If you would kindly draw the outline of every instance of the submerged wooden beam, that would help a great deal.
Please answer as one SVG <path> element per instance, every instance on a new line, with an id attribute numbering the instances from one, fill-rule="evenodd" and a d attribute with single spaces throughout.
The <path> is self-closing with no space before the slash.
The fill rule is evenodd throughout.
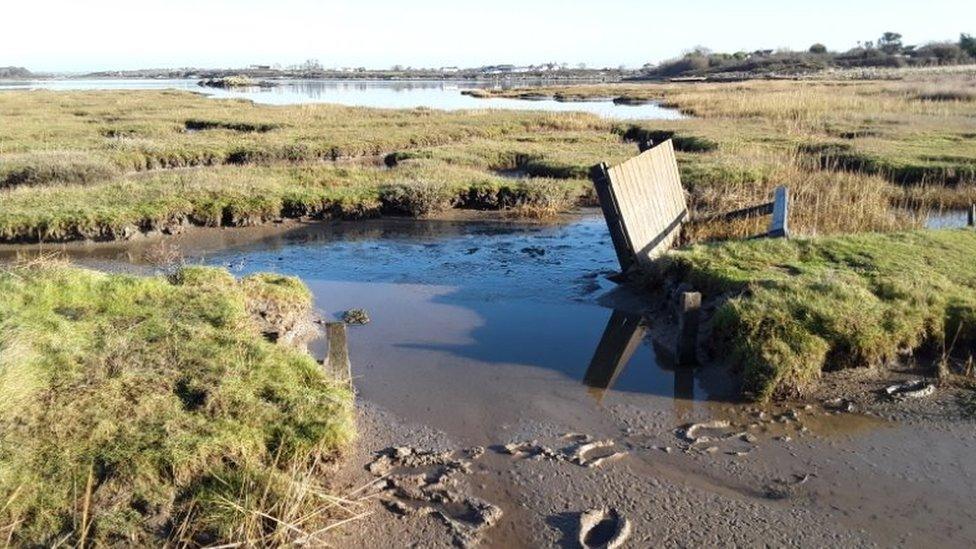
<path id="1" fill-rule="evenodd" d="M 349 357 L 346 326 L 345 322 L 331 322 L 326 324 L 326 331 L 328 346 L 328 352 L 323 362 L 323 366 L 340 382 L 351 383 L 352 379 L 351 370 L 351 362 Z"/>

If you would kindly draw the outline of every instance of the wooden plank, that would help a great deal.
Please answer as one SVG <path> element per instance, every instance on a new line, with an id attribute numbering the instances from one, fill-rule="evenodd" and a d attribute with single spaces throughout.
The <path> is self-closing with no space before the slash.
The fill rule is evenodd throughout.
<path id="1" fill-rule="evenodd" d="M 621 191 L 627 180 L 626 170 L 618 166 L 609 169 L 610 189 L 615 201 L 619 208 L 620 216 L 620 222 L 628 243 L 629 252 L 634 261 L 635 267 L 638 263 L 636 256 L 640 241 L 639 230 L 633 221 L 638 215 L 631 193 Z"/>
<path id="2" fill-rule="evenodd" d="M 775 238 L 780 237 L 785 238 L 789 237 L 788 221 L 789 211 L 789 200 L 788 189 L 784 186 L 779 186 L 775 191 L 771 225 L 768 234 L 769 237 Z"/>
<path id="3" fill-rule="evenodd" d="M 652 185 L 653 181 L 643 179 L 639 173 L 641 162 L 626 162 L 620 166 L 621 178 L 620 184 L 615 186 L 619 194 L 625 197 L 629 205 L 630 216 L 627 220 L 627 227 L 635 246 L 635 256 L 638 263 L 642 263 L 640 254 L 644 244 L 649 239 L 648 235 L 652 229 L 648 225 L 658 216 L 657 205 L 654 201 L 649 199 L 645 190 L 646 186 Z"/>
<path id="4" fill-rule="evenodd" d="M 326 324 L 326 332 L 328 344 L 328 353 L 323 361 L 323 366 L 340 382 L 351 383 L 352 378 L 351 373 L 351 362 L 349 358 L 346 325 L 344 322 L 331 322 Z"/>
<path id="5" fill-rule="evenodd" d="M 665 251 L 671 248 L 680 235 L 680 225 L 687 216 L 687 206 L 672 143 L 669 139 L 662 148 L 660 160 L 653 166 L 658 173 L 663 187 L 662 191 L 668 197 L 664 203 L 668 206 L 667 213 L 670 222 L 669 227 L 675 227 L 670 232 L 667 238 L 661 245 L 661 250 Z M 675 219 L 679 220 L 678 225 L 674 225 Z"/>
<path id="6" fill-rule="evenodd" d="M 762 204 L 728 212 L 714 214 L 706 216 L 698 217 L 689 220 L 689 223 L 700 223 L 720 220 L 723 221 L 728 221 L 773 214 L 774 202 L 769 202 Z"/>

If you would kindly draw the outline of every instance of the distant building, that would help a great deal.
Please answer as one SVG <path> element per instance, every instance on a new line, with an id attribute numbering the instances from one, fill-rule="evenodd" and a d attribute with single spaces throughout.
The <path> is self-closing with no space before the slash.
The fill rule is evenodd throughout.
<path id="1" fill-rule="evenodd" d="M 271 65 L 250 65 L 249 69 L 256 70 L 269 70 L 272 68 Z"/>
<path id="2" fill-rule="evenodd" d="M 486 66 L 482 68 L 482 72 L 486 74 L 506 74 L 510 73 L 515 72 L 516 68 L 514 65 L 508 64 L 504 64 L 502 65 Z"/>

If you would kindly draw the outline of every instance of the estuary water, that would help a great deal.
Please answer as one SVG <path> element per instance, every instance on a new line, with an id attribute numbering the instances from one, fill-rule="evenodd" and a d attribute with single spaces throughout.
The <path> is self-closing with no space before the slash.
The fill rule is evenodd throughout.
<path id="1" fill-rule="evenodd" d="M 611 99 L 583 102 L 562 102 L 551 99 L 531 100 L 497 98 L 483 99 L 462 95 L 463 90 L 503 87 L 492 83 L 468 81 L 413 81 L 321 80 L 280 80 L 278 86 L 225 89 L 202 87 L 193 79 L 53 79 L 55 80 L 0 81 L 0 91 L 16 89 L 63 90 L 150 90 L 173 89 L 197 92 L 219 99 L 248 99 L 260 104 L 281 105 L 324 103 L 366 107 L 398 109 L 421 107 L 444 110 L 494 109 L 563 112 L 583 112 L 614 119 L 678 119 L 684 116 L 676 110 L 665 108 L 653 103 L 638 105 L 615 104 Z"/>

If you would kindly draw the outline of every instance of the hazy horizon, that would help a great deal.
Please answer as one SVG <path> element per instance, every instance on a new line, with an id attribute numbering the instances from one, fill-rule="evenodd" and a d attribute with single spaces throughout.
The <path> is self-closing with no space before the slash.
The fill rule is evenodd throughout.
<path id="1" fill-rule="evenodd" d="M 325 67 L 472 67 L 496 63 L 531 64 L 558 62 L 595 67 L 638 66 L 671 58 L 698 45 L 721 51 L 768 49 L 804 49 L 817 42 L 842 51 L 891 31 L 903 33 L 906 44 L 958 39 L 959 33 L 975 31 L 962 26 L 976 19 L 976 2 L 934 0 L 925 5 L 925 17 L 919 17 L 918 3 L 871 0 L 857 4 L 832 0 L 785 10 L 780 2 L 745 0 L 733 4 L 709 0 L 690 5 L 628 0 L 610 0 L 602 3 L 546 0 L 532 3 L 504 0 L 464 7 L 444 0 L 420 0 L 406 7 L 390 0 L 367 2 L 337 1 L 324 5 L 310 0 L 246 1 L 214 0 L 151 0 L 140 3 L 105 0 L 79 3 L 57 0 L 41 0 L 4 7 L 9 26 L 0 35 L 0 66 L 22 66 L 36 72 L 79 72 L 160 68 L 236 68 L 254 64 L 296 65 L 315 58 Z"/>

